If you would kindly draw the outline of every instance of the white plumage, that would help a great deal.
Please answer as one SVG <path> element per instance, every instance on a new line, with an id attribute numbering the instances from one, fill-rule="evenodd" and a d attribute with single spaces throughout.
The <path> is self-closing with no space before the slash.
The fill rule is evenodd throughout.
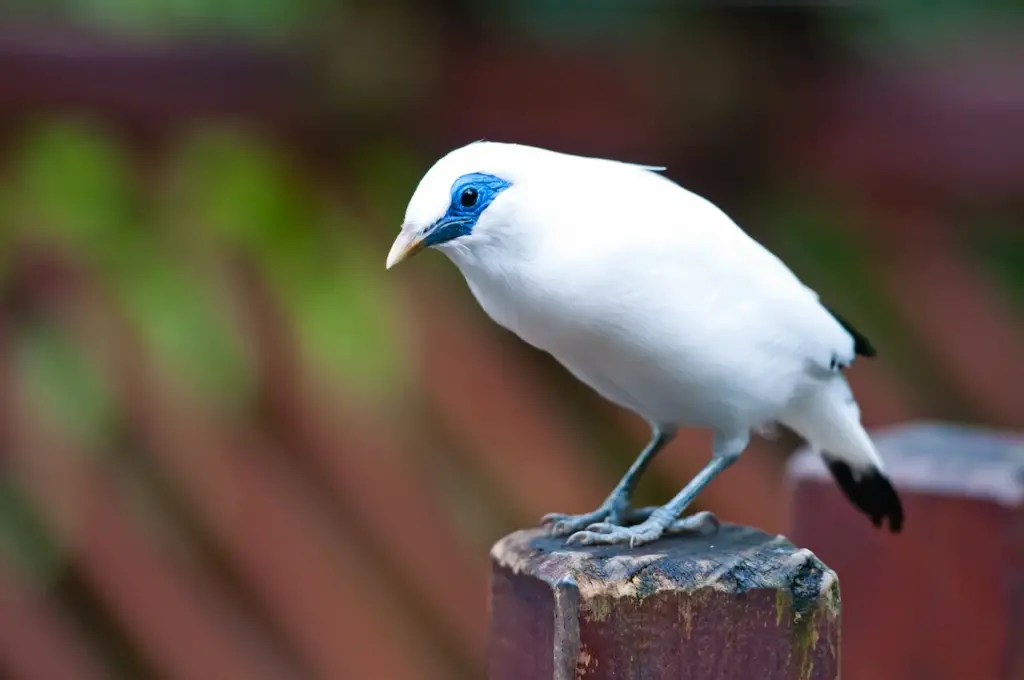
<path id="1" fill-rule="evenodd" d="M 677 520 L 683 509 L 710 479 L 736 459 L 746 446 L 752 430 L 779 421 L 822 450 L 845 494 L 877 523 L 889 516 L 891 529 L 899 530 L 903 511 L 860 420 L 859 410 L 841 371 L 854 361 L 855 349 L 873 355 L 869 342 L 836 316 L 780 260 L 745 233 L 722 210 L 657 173 L 658 168 L 564 154 L 523 145 L 477 142 L 452 151 L 428 170 L 411 198 L 402 230 L 388 258 L 388 268 L 423 247 L 435 247 L 452 259 L 488 316 L 530 344 L 549 353 L 570 372 L 606 398 L 645 417 L 655 432 L 651 443 L 601 508 L 582 516 L 548 515 L 554 532 L 585 543 L 653 540 L 664 532 L 709 528 L 709 515 Z M 642 470 L 680 425 L 707 427 L 715 432 L 715 452 L 707 470 L 662 509 L 629 512 L 627 499 Z M 632 516 L 646 521 L 634 526 L 622 526 Z"/>

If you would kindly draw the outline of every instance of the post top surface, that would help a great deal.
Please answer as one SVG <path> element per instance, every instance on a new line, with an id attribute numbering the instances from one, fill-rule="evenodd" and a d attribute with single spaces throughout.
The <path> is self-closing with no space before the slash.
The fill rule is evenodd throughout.
<path id="1" fill-rule="evenodd" d="M 498 541 L 492 549 L 491 556 L 495 563 L 516 573 L 539 579 L 553 587 L 577 587 L 582 598 L 602 596 L 632 596 L 643 598 L 662 591 L 693 592 L 708 588 L 722 592 L 739 594 L 755 589 L 786 590 L 792 596 L 794 608 L 797 612 L 811 609 L 838 584 L 836 575 L 809 550 L 799 549 L 781 535 L 772 536 L 753 528 L 723 523 L 716 534 L 708 536 L 670 536 L 633 548 L 626 546 L 582 546 L 566 544 L 565 539 L 548 536 L 545 529 L 535 528 L 517 531 Z M 838 588 L 832 591 L 838 604 Z"/>

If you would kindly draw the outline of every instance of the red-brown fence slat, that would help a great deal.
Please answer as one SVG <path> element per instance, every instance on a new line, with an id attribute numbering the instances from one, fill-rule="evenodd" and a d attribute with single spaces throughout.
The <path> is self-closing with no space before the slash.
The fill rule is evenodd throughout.
<path id="1" fill-rule="evenodd" d="M 996 41 L 972 44 L 969 50 L 945 49 L 920 53 L 901 63 L 866 64 L 820 80 L 811 100 L 801 107 L 807 115 L 793 118 L 792 124 L 801 126 L 798 133 L 777 135 L 786 146 L 779 152 L 800 155 L 839 186 L 873 186 L 891 193 L 909 185 L 930 195 L 930 200 L 955 194 L 986 197 L 1018 195 L 1024 164 L 1024 53 L 1018 44 Z M 888 233 L 889 225 L 878 224 L 878 234 Z"/>
<path id="2" fill-rule="evenodd" d="M 444 677 L 444 664 L 429 652 L 410 626 L 398 604 L 390 600 L 387 585 L 374 578 L 372 567 L 361 558 L 360 546 L 343 537 L 329 522 L 325 509 L 315 502 L 300 479 L 251 432 L 219 430 L 164 384 L 157 389 L 163 392 L 159 425 L 148 416 L 147 435 L 151 449 L 167 472 L 177 478 L 240 570 L 296 638 L 312 665 L 325 677 L 374 677 L 403 678 Z M 208 459 L 197 465 L 198 457 Z"/>
<path id="3" fill-rule="evenodd" d="M 111 376 L 122 408 L 139 427 L 143 442 L 161 467 L 184 492 L 229 558 L 287 631 L 307 661 L 321 677 L 386 677 L 393 680 L 450 677 L 445 664 L 410 624 L 399 604 L 390 598 L 388 585 L 378 580 L 357 546 L 328 524 L 328 513 L 314 501 L 308 489 L 268 446 L 240 423 L 215 422 L 171 377 L 151 362 L 132 329 L 119 317 L 111 301 L 93 306 L 93 313 L 101 316 L 102 334 L 81 333 L 82 342 L 116 372 Z"/>
<path id="4" fill-rule="evenodd" d="M 860 407 L 862 424 L 869 429 L 914 419 L 924 416 L 920 406 L 912 395 L 912 388 L 900 379 L 897 368 L 880 351 L 878 358 L 858 361 L 846 376 Z"/>
<path id="5" fill-rule="evenodd" d="M 672 75 L 657 68 L 657 62 L 644 64 L 642 69 L 619 53 L 597 49 L 587 52 L 552 51 L 543 49 L 522 50 L 512 45 L 463 43 L 455 42 L 444 51 L 433 106 L 423 113 L 432 137 L 449 145 L 464 144 L 484 133 L 491 139 L 528 139 L 535 144 L 561 147 L 598 155 L 655 164 L 664 160 L 665 141 L 678 123 L 673 117 L 674 107 L 666 105 L 664 84 Z M 481 82 L 530 82 L 530 97 L 524 97 L 520 88 L 480 87 Z"/>
<path id="6" fill-rule="evenodd" d="M 278 671 L 269 654 L 244 633 L 243 623 L 207 580 L 146 539 L 146 530 L 133 519 L 131 507 L 92 457 L 58 434 L 56 427 L 27 403 L 17 385 L 9 385 L 4 398 L 15 417 L 12 430 L 11 473 L 27 490 L 35 506 L 58 532 L 58 540 L 79 564 L 91 584 L 127 632 L 162 673 L 181 680 L 276 678 L 289 677 Z"/>
<path id="7" fill-rule="evenodd" d="M 593 509 L 608 493 L 616 480 L 602 478 L 594 461 L 559 416 L 558 404 L 550 397 L 541 377 L 526 363 L 503 351 L 477 324 L 490 323 L 480 310 L 474 322 L 466 311 L 455 309 L 466 300 L 457 300 L 424 277 L 415 277 L 408 287 L 410 309 L 415 311 L 415 329 L 419 354 L 417 367 L 422 385 L 442 418 L 495 484 L 509 495 L 520 521 L 535 523 L 547 512 L 580 512 Z"/>
<path id="8" fill-rule="evenodd" d="M 889 213 L 883 208 L 877 213 L 879 221 L 900 225 L 901 230 L 892 237 L 893 251 L 877 274 L 894 293 L 893 304 L 914 328 L 925 351 L 945 366 L 947 378 L 960 388 L 965 396 L 982 410 L 989 423 L 1011 427 L 1024 425 L 1024 360 L 1018 351 L 1024 344 L 1024 329 L 1006 304 L 1002 304 L 996 287 L 962 256 L 961 248 L 938 216 L 929 210 Z"/>
<path id="9" fill-rule="evenodd" d="M 78 635 L 59 603 L 48 597 L 46 592 L 27 582 L 4 560 L 0 560 L 0 674 L 11 680 L 102 680 L 110 676 L 94 652 Z"/>
<path id="10" fill-rule="evenodd" d="M 451 630 L 455 631 L 476 662 L 482 666 L 486 643 L 486 560 L 474 558 L 469 544 L 459 536 L 448 515 L 418 472 L 416 462 L 400 452 L 398 443 L 379 416 L 364 414 L 351 398 L 318 378 L 299 350 L 281 309 L 254 271 L 246 274 L 241 298 L 269 407 L 285 428 L 296 446 L 295 454 L 307 457 L 329 486 L 339 504 L 348 509 L 367 531 L 380 538 L 379 545 L 389 560 Z"/>

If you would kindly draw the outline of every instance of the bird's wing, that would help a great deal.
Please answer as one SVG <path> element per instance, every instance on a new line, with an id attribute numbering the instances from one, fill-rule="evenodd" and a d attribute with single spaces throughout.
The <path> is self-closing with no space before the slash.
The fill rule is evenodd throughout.
<path id="1" fill-rule="evenodd" d="M 834 372 L 852 363 L 857 352 L 868 353 L 873 349 L 867 339 L 822 304 L 817 293 L 805 285 L 781 260 L 741 229 L 729 216 L 711 202 L 667 178 L 626 164 L 586 164 L 569 180 L 579 182 L 580 195 L 596 198 L 568 206 L 545 232 L 572 253 L 570 265 L 558 270 L 571 271 L 589 281 L 588 289 L 594 296 L 610 296 L 608 272 L 617 272 L 612 283 L 616 298 L 643 305 L 642 300 L 668 292 L 675 298 L 659 309 L 680 316 L 680 324 L 691 328 L 694 341 L 722 342 L 721 352 L 748 350 L 765 362 L 786 355 L 816 370 Z M 561 191 L 560 182 L 551 182 L 552 190 Z"/>
<path id="2" fill-rule="evenodd" d="M 661 177 L 644 173 L 645 180 L 638 180 L 626 195 L 645 199 L 629 201 L 620 214 L 603 204 L 605 225 L 615 216 L 618 224 L 629 223 L 629 229 L 616 228 L 617 234 L 606 234 L 609 243 L 614 243 L 615 259 L 620 262 L 629 259 L 631 275 L 674 286 L 677 294 L 695 299 L 680 307 L 693 316 L 691 323 L 715 328 L 720 335 L 732 333 L 747 334 L 766 348 L 765 357 L 776 351 L 800 358 L 813 369 L 834 372 L 852 363 L 856 353 L 871 355 L 873 348 L 863 335 L 821 303 L 818 294 L 803 283 L 780 259 L 743 231 L 726 214 L 709 201 Z"/>
<path id="3" fill-rule="evenodd" d="M 836 372 L 853 363 L 858 350 L 872 347 L 864 337 L 822 303 L 817 293 L 802 283 L 788 267 L 753 239 L 748 239 L 745 246 L 736 245 L 740 253 L 724 253 L 720 266 L 734 271 L 737 294 L 749 297 L 746 307 L 751 327 L 760 327 L 779 349 L 787 349 L 805 357 L 809 367 L 818 371 Z"/>

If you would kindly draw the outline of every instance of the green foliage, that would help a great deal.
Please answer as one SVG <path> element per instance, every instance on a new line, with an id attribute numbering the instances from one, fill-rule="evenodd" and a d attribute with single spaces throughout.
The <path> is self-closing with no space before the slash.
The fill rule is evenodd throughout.
<path id="1" fill-rule="evenodd" d="M 978 36 L 998 31 L 1009 37 L 1024 27 L 1024 4 L 1018 0 L 990 0 L 986 2 L 971 2 L 967 0 L 894 0 L 889 2 L 873 4 L 869 8 L 855 7 L 838 9 L 827 15 L 836 34 L 868 51 L 883 49 L 892 44 L 903 45 L 912 48 L 928 48 L 972 34 Z"/>
<path id="2" fill-rule="evenodd" d="M 210 396 L 227 403 L 239 403 L 251 392 L 251 374 L 228 323 L 226 307 L 214 286 L 186 263 L 151 252 L 137 262 L 137 271 L 120 282 L 117 293 L 130 318 L 157 359 L 166 363 L 173 373 L 181 374 L 190 382 L 200 387 Z"/>
<path id="3" fill-rule="evenodd" d="M 382 254 L 371 248 L 366 227 L 386 221 L 393 230 L 400 218 L 401 197 L 416 170 L 396 148 L 365 157 L 363 189 L 374 191 L 365 204 L 382 210 L 358 222 L 351 206 L 321 192 L 311 179 L 294 170 L 285 155 L 239 128 L 211 127 L 194 132 L 167 162 L 166 182 L 141 186 L 121 148 L 100 129 L 82 122 L 57 121 L 43 124 L 28 134 L 13 163 L 14 188 L 5 207 L 21 236 L 51 245 L 87 266 L 110 291 L 157 359 L 213 396 L 236 403 L 251 390 L 251 373 L 230 322 L 232 298 L 225 284 L 230 256 L 242 252 L 255 263 L 284 309 L 310 362 L 367 395 L 389 393 L 406 373 L 392 312 L 395 305 L 383 277 Z M 88 295 L 78 301 L 90 305 Z"/>
<path id="4" fill-rule="evenodd" d="M 383 270 L 381 253 L 371 250 L 363 239 L 353 235 L 343 247 L 339 248 L 337 257 L 300 280 L 294 280 L 287 293 L 297 321 L 304 348 L 309 351 L 313 360 L 365 396 L 385 396 L 403 384 L 408 375 L 408 367 L 393 314 L 396 307 L 395 301 L 382 281 Z"/>
<path id="5" fill-rule="evenodd" d="M 1012 215 L 988 215 L 980 216 L 973 214 L 965 217 L 962 231 L 968 238 L 969 244 L 974 254 L 980 261 L 981 267 L 992 273 L 1004 287 L 1008 299 L 1012 301 L 1019 310 L 1024 310 L 1024 232 Z"/>
<path id="6" fill-rule="evenodd" d="M 288 269 L 300 269 L 307 262 L 317 257 L 321 245 L 310 227 L 316 220 L 315 198 L 298 176 L 286 170 L 286 159 L 255 137 L 235 128 L 210 126 L 195 132 L 186 140 L 171 161 L 171 175 L 178 207 L 185 209 L 187 220 L 176 220 L 175 227 L 193 232 L 207 231 L 216 236 L 208 246 L 228 244 L 241 247 L 262 257 L 269 257 Z"/>
<path id="7" fill-rule="evenodd" d="M 384 141 L 367 148 L 352 158 L 356 187 L 362 207 L 368 212 L 366 223 L 359 225 L 361 229 L 375 228 L 390 236 L 396 234 L 403 217 L 404 209 L 414 188 L 429 167 L 430 162 L 415 156 L 408 148 Z"/>
<path id="8" fill-rule="evenodd" d="M 132 169 L 120 146 L 100 129 L 84 122 L 48 121 L 29 133 L 13 163 L 16 189 L 10 217 L 23 236 L 49 244 L 85 266 L 125 308 L 131 322 L 157 357 L 211 392 L 234 397 L 245 385 L 242 361 L 223 321 L 224 313 L 190 261 L 188 254 L 175 249 L 175 242 L 160 228 L 145 188 L 135 181 Z M 98 304 L 86 294 L 75 297 L 80 304 Z"/>
<path id="9" fill-rule="evenodd" d="M 0 479 L 0 552 L 9 563 L 13 564 L 27 576 L 29 582 L 44 582 L 50 579 L 60 568 L 64 561 L 64 556 L 40 519 L 20 489 L 8 479 Z"/>
<path id="10" fill-rule="evenodd" d="M 15 236 L 12 217 L 13 189 L 7 182 L 0 182 L 0 291 L 7 283 L 7 278 L 16 255 L 15 250 Z"/>
<path id="11" fill-rule="evenodd" d="M 83 121 L 61 120 L 44 122 L 28 132 L 12 163 L 14 180 L 10 199 L 12 203 L 11 217 L 19 227 L 34 235 L 44 234 L 102 261 L 103 266 L 115 266 L 131 258 L 135 242 L 128 227 L 137 211 L 136 188 L 132 186 L 131 174 L 117 148 L 102 129 Z"/>
<path id="12" fill-rule="evenodd" d="M 23 17 L 55 20 L 114 34 L 125 34 L 157 40 L 191 37 L 218 39 L 228 36 L 247 40 L 281 42 L 293 39 L 333 19 L 351 20 L 350 4 L 341 0 L 8 0 L 0 13 L 0 21 Z M 544 39 L 563 46 L 574 41 L 648 42 L 660 35 L 685 35 L 702 30 L 701 18 L 721 10 L 713 3 L 666 3 L 653 0 L 593 0 L 587 3 L 568 3 L 555 0 L 505 0 L 500 2 L 477 0 L 465 6 L 481 21 L 503 32 Z M 1024 22 L 1024 4 L 1019 0 L 988 0 L 982 3 L 965 0 L 893 0 L 881 4 L 827 4 L 806 9 L 818 12 L 837 38 L 871 51 L 896 44 L 914 47 L 933 45 L 969 32 L 981 35 L 998 29 L 1011 38 Z"/>
<path id="13" fill-rule="evenodd" d="M 479 0 L 470 4 L 485 22 L 504 24 L 506 29 L 510 25 L 554 44 L 564 45 L 576 41 L 586 42 L 596 40 L 621 42 L 640 39 L 663 29 L 665 25 L 675 26 L 686 16 L 676 8 L 662 2 L 627 0 L 593 0 L 587 3 L 568 3 L 555 0 L 531 0 L 527 2 L 490 2 Z"/>
<path id="14" fill-rule="evenodd" d="M 504 32 L 525 33 L 561 46 L 575 42 L 611 41 L 644 43 L 665 36 L 677 39 L 711 29 L 703 20 L 731 12 L 738 16 L 744 12 L 785 13 L 782 9 L 768 5 L 721 7 L 713 3 L 667 3 L 655 1 L 597 0 L 587 3 L 568 3 L 555 0 L 531 0 L 524 2 L 493 2 L 477 0 L 467 5 L 483 21 Z M 826 24 L 837 39 L 868 51 L 888 49 L 895 45 L 913 48 L 934 46 L 971 32 L 979 36 L 1000 29 L 1009 39 L 1024 26 L 1024 3 L 1019 0 L 991 0 L 983 3 L 966 0 L 892 0 L 884 3 L 850 4 L 827 3 L 799 8 Z"/>
<path id="15" fill-rule="evenodd" d="M 105 441 L 112 430 L 115 416 L 111 397 L 96 368 L 72 340 L 47 323 L 37 323 L 23 329 L 16 347 L 16 362 L 27 389 L 30 403 L 38 406 L 66 432 L 77 441 L 95 443 Z"/>
<path id="16" fill-rule="evenodd" d="M 152 38 L 168 38 L 186 35 L 211 37 L 228 34 L 252 40 L 279 40 L 290 36 L 306 25 L 315 22 L 318 16 L 332 4 L 331 0 L 38 0 L 15 0 L 5 9 L 8 16 L 59 18 L 80 25 L 107 32 L 137 35 Z"/>
<path id="17" fill-rule="evenodd" d="M 366 238 L 368 224 L 356 223 L 351 208 L 317 192 L 312 184 L 290 169 L 286 159 L 254 138 L 232 130 L 210 129 L 196 135 L 183 148 L 176 162 L 175 181 L 194 222 L 193 229 L 210 228 L 221 240 L 221 247 L 246 253 L 268 280 L 278 301 L 283 303 L 304 351 L 316 367 L 328 370 L 335 379 L 349 383 L 366 396 L 387 393 L 405 373 L 391 311 L 395 308 L 383 278 L 382 254 L 371 251 Z"/>

